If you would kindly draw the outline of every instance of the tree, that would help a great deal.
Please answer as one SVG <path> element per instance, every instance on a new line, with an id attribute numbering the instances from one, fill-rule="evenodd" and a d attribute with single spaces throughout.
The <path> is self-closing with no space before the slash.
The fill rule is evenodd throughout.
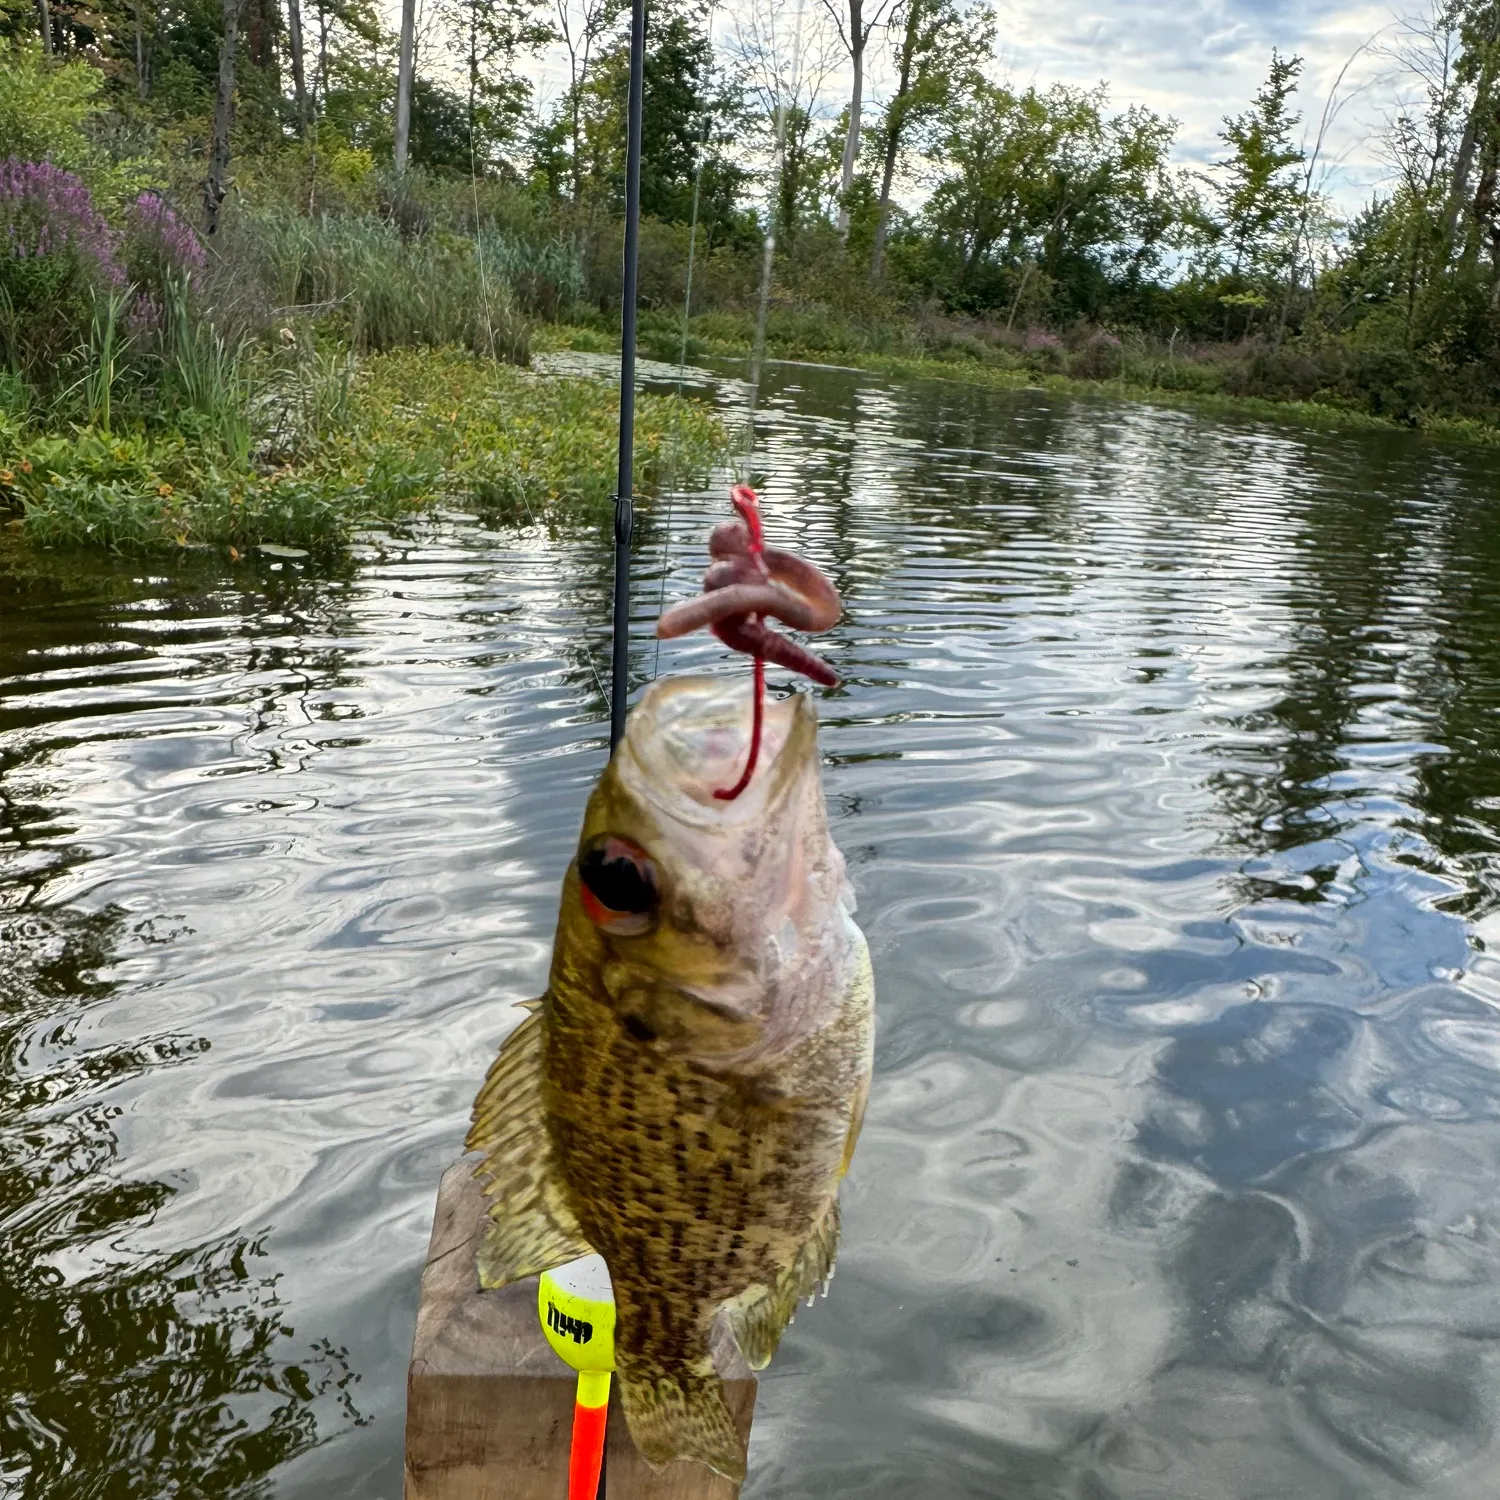
<path id="1" fill-rule="evenodd" d="M 1304 162 L 1304 153 L 1291 137 L 1302 116 L 1291 112 L 1290 105 L 1302 67 L 1301 57 L 1284 58 L 1273 50 L 1270 72 L 1248 111 L 1238 117 L 1227 117 L 1220 138 L 1232 152 L 1222 166 L 1224 181 L 1219 188 L 1222 217 L 1222 238 L 1229 250 L 1229 274 L 1237 279 L 1273 276 L 1284 268 L 1290 253 L 1290 238 L 1300 210 L 1301 190 L 1294 170 Z"/>
<path id="2" fill-rule="evenodd" d="M 541 16 L 536 0 L 446 0 L 441 15 L 463 58 L 466 75 L 467 134 L 476 171 L 506 166 L 505 154 L 518 143 L 533 89 L 518 65 L 523 57 L 553 40 L 552 26 Z"/>
<path id="3" fill-rule="evenodd" d="M 223 27 L 220 48 L 208 177 L 204 185 L 205 231 L 210 237 L 217 232 L 221 207 L 228 190 L 228 171 L 230 160 L 230 140 L 233 118 L 240 0 L 222 0 Z"/>
<path id="4" fill-rule="evenodd" d="M 853 186 L 861 135 L 865 56 L 869 40 L 874 30 L 884 19 L 891 0 L 822 0 L 850 61 L 852 72 L 852 83 L 840 177 L 837 225 L 840 236 L 847 240 L 850 219 L 848 198 Z"/>
<path id="5" fill-rule="evenodd" d="M 641 175 L 641 210 L 644 215 L 670 222 L 686 222 L 691 215 L 694 183 L 701 157 L 700 216 L 710 231 L 737 218 L 735 201 L 747 174 L 725 154 L 745 113 L 738 90 L 720 83 L 704 11 L 689 3 L 658 8 L 647 33 L 643 67 L 643 129 Z M 629 38 L 624 36 L 599 54 L 581 103 L 580 118 L 588 180 L 594 192 L 621 208 L 624 200 L 624 149 L 628 88 Z"/>
<path id="6" fill-rule="evenodd" d="M 1500 0 L 1457 0 L 1450 14 L 1457 23 L 1464 43 L 1458 69 L 1461 78 L 1472 87 L 1471 100 L 1454 159 L 1452 177 L 1442 224 L 1442 256 L 1445 267 L 1459 243 L 1458 230 L 1461 215 L 1469 203 L 1469 184 L 1476 160 L 1493 151 L 1499 133 L 1495 92 L 1500 69 Z M 1476 229 L 1480 215 L 1474 215 Z M 1473 235 L 1464 237 L 1473 244 Z"/>
<path id="7" fill-rule="evenodd" d="M 870 272 L 876 281 L 881 277 L 894 178 L 904 150 L 914 134 L 940 117 L 955 95 L 963 75 L 990 56 L 993 44 L 993 12 L 981 6 L 965 15 L 958 8 L 957 0 L 906 0 L 893 19 L 896 87 L 886 105 L 879 133 L 883 160 Z"/>
<path id="8" fill-rule="evenodd" d="M 569 64 L 569 88 L 562 107 L 568 123 L 571 189 L 575 205 L 583 197 L 584 166 L 583 111 L 585 91 L 590 82 L 597 51 L 607 42 L 623 11 L 622 0 L 554 0 L 555 34 L 566 50 Z"/>
<path id="9" fill-rule="evenodd" d="M 1397 275 L 1403 292 L 1405 338 L 1409 345 L 1413 337 L 1419 297 L 1441 252 L 1443 208 L 1462 99 L 1462 84 L 1459 74 L 1460 43 L 1456 17 L 1444 0 L 1435 0 L 1427 15 L 1401 21 L 1395 38 L 1382 49 L 1398 77 L 1417 92 L 1415 98 L 1408 92 L 1387 124 L 1381 143 L 1382 153 L 1395 175 L 1395 189 L 1389 198 L 1367 210 L 1350 242 L 1349 266 L 1362 268 L 1352 284 L 1362 285 L 1364 272 L 1374 276 L 1376 285 L 1395 287 Z M 1392 258 L 1392 270 L 1374 269 L 1382 253 Z M 1382 299 L 1363 295 L 1350 305 Z"/>
<path id="10" fill-rule="evenodd" d="M 309 101 L 306 83 L 303 33 L 300 0 L 287 0 L 287 29 L 289 50 L 293 79 L 298 136 L 306 138 L 309 127 Z M 137 0 L 136 13 L 139 18 L 140 4 Z M 144 79 L 141 89 L 144 96 Z"/>
<path id="11" fill-rule="evenodd" d="M 955 265 L 950 297 L 962 306 L 996 307 L 1008 291 L 1013 308 L 1036 277 L 1057 287 L 1063 311 L 1096 313 L 1107 283 L 1138 278 L 1155 267 L 1183 217 L 1182 199 L 1168 160 L 1177 125 L 1139 106 L 1111 118 L 1104 113 L 1107 91 L 1055 86 L 1043 93 L 1031 88 L 1021 94 L 981 78 L 973 81 L 960 104 L 948 112 L 933 155 L 945 170 L 925 210 L 926 222 L 945 258 Z"/>
<path id="12" fill-rule="evenodd" d="M 819 122 L 827 118 L 825 96 L 841 50 L 822 10 L 807 14 L 801 0 L 796 1 L 794 18 L 788 23 L 789 0 L 753 0 L 737 12 L 729 50 L 743 85 L 751 125 L 758 135 L 768 207 L 767 238 L 790 248 L 801 221 L 811 213 L 817 194 L 821 142 L 816 134 Z"/>
<path id="13" fill-rule="evenodd" d="M 399 175 L 405 172 L 409 149 L 412 96 L 415 67 L 415 16 L 416 0 L 402 0 L 393 157 L 395 171 Z"/>

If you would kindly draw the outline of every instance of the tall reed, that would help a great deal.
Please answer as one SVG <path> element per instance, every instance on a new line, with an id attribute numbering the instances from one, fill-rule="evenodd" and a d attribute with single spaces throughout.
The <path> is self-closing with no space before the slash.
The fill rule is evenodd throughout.
<path id="1" fill-rule="evenodd" d="M 318 318 L 335 317 L 343 323 L 352 344 L 363 353 L 407 346 L 458 346 L 510 362 L 525 363 L 529 356 L 529 328 L 516 307 L 507 278 L 472 239 L 432 231 L 405 238 L 393 223 L 370 216 L 312 218 L 286 213 L 263 213 L 249 220 L 238 253 L 249 258 L 282 315 L 302 313 Z"/>
<path id="2" fill-rule="evenodd" d="M 192 308 L 186 276 L 172 276 L 164 287 L 161 393 L 166 405 L 222 448 L 225 457 L 240 465 L 248 461 L 253 437 L 251 411 L 254 393 L 247 342 L 233 342 Z"/>

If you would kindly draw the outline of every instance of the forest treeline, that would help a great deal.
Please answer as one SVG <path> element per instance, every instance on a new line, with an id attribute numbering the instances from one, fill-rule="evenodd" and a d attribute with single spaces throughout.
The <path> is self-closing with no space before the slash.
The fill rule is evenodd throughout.
<path id="1" fill-rule="evenodd" d="M 1434 412 L 1489 423 L 1500 416 L 1500 0 L 1438 0 L 1370 41 L 1360 68 L 1380 70 L 1399 102 L 1374 141 L 1389 178 L 1358 214 L 1342 218 L 1326 193 L 1330 130 L 1353 93 L 1343 74 L 1330 97 L 1308 97 L 1300 57 L 1273 52 L 1261 88 L 1223 118 L 1218 165 L 1194 171 L 1174 161 L 1177 122 L 1093 88 L 1008 84 L 996 62 L 1004 41 L 995 12 L 979 0 L 748 0 L 722 11 L 701 0 L 653 2 L 646 48 L 642 290 L 647 336 L 674 350 L 692 252 L 692 345 L 725 349 L 749 340 L 767 243 L 775 242 L 770 341 L 780 352 L 912 354 L 1177 388 L 1313 400 L 1415 423 Z M 357 346 L 453 342 L 521 358 L 528 319 L 610 326 L 618 297 L 629 13 L 617 0 L 432 0 L 415 20 L 411 89 L 402 90 L 400 31 L 368 0 L 0 0 L 0 161 L 53 163 L 80 178 L 103 218 L 119 224 L 144 193 L 201 236 L 208 263 L 192 273 L 220 326 L 269 334 L 291 309 L 325 309 Z M 43 336 L 20 330 L 25 296 L 12 266 L 1 334 L 13 369 L 41 380 Z"/>

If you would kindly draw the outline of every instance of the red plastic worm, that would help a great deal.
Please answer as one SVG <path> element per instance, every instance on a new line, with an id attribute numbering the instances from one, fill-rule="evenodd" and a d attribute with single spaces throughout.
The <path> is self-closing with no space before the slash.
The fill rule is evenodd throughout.
<path id="1" fill-rule="evenodd" d="M 765 546 L 756 493 L 747 485 L 736 485 L 730 495 L 740 519 L 719 524 L 711 535 L 709 549 L 713 562 L 704 576 L 704 593 L 667 611 L 658 622 L 657 636 L 670 640 L 707 626 L 725 644 L 754 658 L 755 692 L 751 742 L 745 770 L 734 788 L 714 792 L 722 801 L 737 798 L 748 785 L 757 764 L 763 725 L 764 673 L 767 660 L 800 673 L 824 685 L 837 686 L 838 678 L 826 661 L 766 625 L 767 616 L 808 633 L 826 631 L 839 621 L 842 605 L 833 584 L 815 566 L 790 553 Z"/>

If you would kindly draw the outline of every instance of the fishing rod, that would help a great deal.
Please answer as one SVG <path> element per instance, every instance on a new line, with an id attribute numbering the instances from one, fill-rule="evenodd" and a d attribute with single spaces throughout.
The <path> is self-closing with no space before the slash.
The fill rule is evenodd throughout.
<path id="1" fill-rule="evenodd" d="M 612 754 L 624 733 L 629 687 L 630 560 L 633 525 L 633 458 L 641 160 L 643 113 L 643 71 L 646 19 L 646 0 L 632 0 L 622 301 L 622 330 L 618 464 L 614 516 L 615 560 L 612 631 L 611 724 L 610 741 Z"/>

